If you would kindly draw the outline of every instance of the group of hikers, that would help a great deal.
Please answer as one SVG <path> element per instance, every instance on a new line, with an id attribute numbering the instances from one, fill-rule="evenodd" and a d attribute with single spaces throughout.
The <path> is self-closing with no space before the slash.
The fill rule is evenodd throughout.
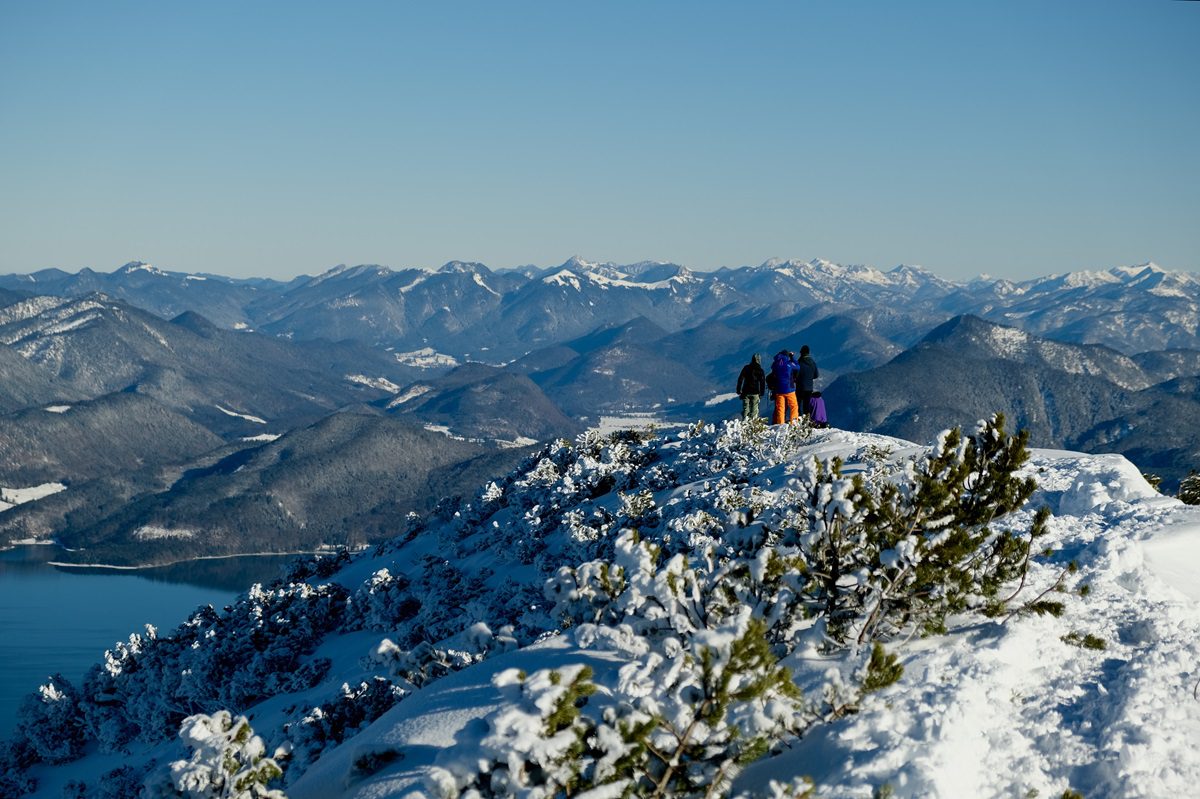
<path id="1" fill-rule="evenodd" d="M 802 345 L 798 357 L 793 351 L 783 350 L 775 355 L 768 375 L 762 367 L 760 357 L 757 353 L 753 355 L 751 361 L 743 367 L 739 376 L 736 390 L 742 402 L 742 420 L 758 419 L 760 399 L 770 390 L 774 403 L 773 424 L 796 421 L 802 413 L 812 419 L 814 424 L 828 426 L 821 394 L 813 388 L 820 372 L 808 345 Z"/>

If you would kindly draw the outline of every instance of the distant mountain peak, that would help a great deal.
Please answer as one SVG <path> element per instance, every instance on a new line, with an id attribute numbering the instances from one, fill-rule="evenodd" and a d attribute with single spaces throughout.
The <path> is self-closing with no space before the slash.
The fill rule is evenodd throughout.
<path id="1" fill-rule="evenodd" d="M 600 263 L 587 261 L 577 255 L 572 255 L 567 261 L 560 266 L 560 270 L 581 271 L 588 271 L 600 267 Z"/>
<path id="2" fill-rule="evenodd" d="M 327 270 L 308 281 L 308 285 L 316 285 L 332 279 L 353 278 L 372 274 L 376 276 L 383 277 L 393 274 L 392 270 L 384 266 L 373 264 L 368 264 L 353 266 L 348 266 L 344 264 L 340 264 Z"/>
<path id="3" fill-rule="evenodd" d="M 138 272 L 146 272 L 153 275 L 166 277 L 167 273 L 158 269 L 151 264 L 139 261 L 131 261 L 116 270 L 116 274 L 122 275 L 126 275 Z"/>
<path id="4" fill-rule="evenodd" d="M 1150 274 L 1166 274 L 1166 271 L 1151 260 L 1141 264 L 1115 267 L 1109 270 L 1109 274 L 1125 279 L 1128 278 L 1139 278 L 1144 277 Z"/>
<path id="5" fill-rule="evenodd" d="M 476 275 L 485 274 L 489 274 L 491 271 L 487 266 L 479 262 L 465 262 L 456 260 L 448 262 L 438 269 L 438 273 L 449 274 L 472 274 Z"/>

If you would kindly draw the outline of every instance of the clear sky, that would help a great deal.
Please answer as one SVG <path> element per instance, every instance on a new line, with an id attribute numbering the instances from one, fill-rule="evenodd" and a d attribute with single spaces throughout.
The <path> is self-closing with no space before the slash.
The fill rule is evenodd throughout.
<path id="1" fill-rule="evenodd" d="M 760 263 L 770 257 L 827 259 L 887 268 L 909 262 L 957 280 L 983 273 L 1016 278 L 1153 261 L 1168 269 L 1200 271 L 1200 3 L 1165 0 L 712 3 L 706 2 L 23 2 L 0 0 L 0 273 L 50 268 L 110 270 L 136 258 L 171 270 L 285 278 L 342 263 L 434 268 L 451 259 L 482 261 L 492 267 L 559 264 L 575 253 L 589 260 L 667 260 L 702 269 Z"/>

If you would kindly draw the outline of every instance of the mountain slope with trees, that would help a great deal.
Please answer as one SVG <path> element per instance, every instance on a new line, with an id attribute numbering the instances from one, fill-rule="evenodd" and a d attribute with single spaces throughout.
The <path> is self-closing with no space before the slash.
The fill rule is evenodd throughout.
<path id="1" fill-rule="evenodd" d="M 195 557 L 252 552 L 310 552 L 322 547 L 358 547 L 399 534 L 409 513 L 427 513 L 441 498 L 472 493 L 481 479 L 505 473 L 528 452 L 452 438 L 413 422 L 365 410 L 335 413 L 308 427 L 297 429 L 275 440 L 231 452 L 224 458 L 183 470 L 177 480 L 157 491 L 148 491 L 90 523 L 58 531 L 56 537 L 68 550 L 60 559 L 80 563 L 166 563 Z"/>
<path id="2" fill-rule="evenodd" d="M 933 331 L 921 342 L 880 367 L 840 377 L 824 394 L 836 424 L 923 441 L 962 419 L 999 409 L 1029 432 L 1034 445 L 1123 453 L 1145 470 L 1178 481 L 1200 457 L 1200 428 L 1187 423 L 1200 414 L 1200 396 L 1187 390 L 1195 382 L 1191 377 L 1154 384 L 1162 372 L 1144 369 L 1137 360 L 1097 345 L 1071 345 L 1040 339 L 1013 328 L 970 317 L 958 317 Z M 1143 359 L 1143 363 L 1172 363 L 1185 371 L 1195 363 L 1189 358 Z"/>
<path id="3" fill-rule="evenodd" d="M 663 435 L 628 431 L 551 444 L 465 502 L 443 506 L 376 550 L 353 558 L 300 563 L 272 586 L 256 586 L 223 611 L 200 609 L 174 632 L 147 631 L 115 646 L 78 687 L 56 674 L 24 704 L 16 737 L 0 751 L 7 794 L 100 796 L 102 791 L 224 790 L 213 766 L 237 763 L 264 789 L 277 785 L 295 799 L 548 795 L 597 788 L 603 795 L 724 796 L 935 796 L 1085 795 L 1097 799 L 1182 793 L 1200 777 L 1191 734 L 1200 724 L 1200 704 L 1177 701 L 1200 651 L 1200 596 L 1195 595 L 1198 510 L 1158 495 L 1121 457 L 1033 451 L 994 418 L 965 434 L 950 430 L 928 448 L 881 436 L 734 422 Z"/>

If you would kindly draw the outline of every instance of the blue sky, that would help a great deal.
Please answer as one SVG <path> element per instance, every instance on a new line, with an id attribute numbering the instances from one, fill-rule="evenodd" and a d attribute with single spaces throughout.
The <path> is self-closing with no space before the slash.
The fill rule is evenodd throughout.
<path id="1" fill-rule="evenodd" d="M 482 261 L 492 267 L 559 264 L 575 253 L 592 260 L 667 260 L 702 269 L 760 263 L 770 257 L 821 258 L 887 268 L 907 262 L 959 280 L 982 273 L 1015 278 L 1152 261 L 1170 269 L 1200 271 L 1200 3 L 1162 0 L 1054 2 L 634 3 L 77 3 L 0 1 L 0 272 L 89 267 L 107 271 L 135 258 L 169 269 L 285 278 L 342 263 L 434 268 L 451 259 Z"/>

